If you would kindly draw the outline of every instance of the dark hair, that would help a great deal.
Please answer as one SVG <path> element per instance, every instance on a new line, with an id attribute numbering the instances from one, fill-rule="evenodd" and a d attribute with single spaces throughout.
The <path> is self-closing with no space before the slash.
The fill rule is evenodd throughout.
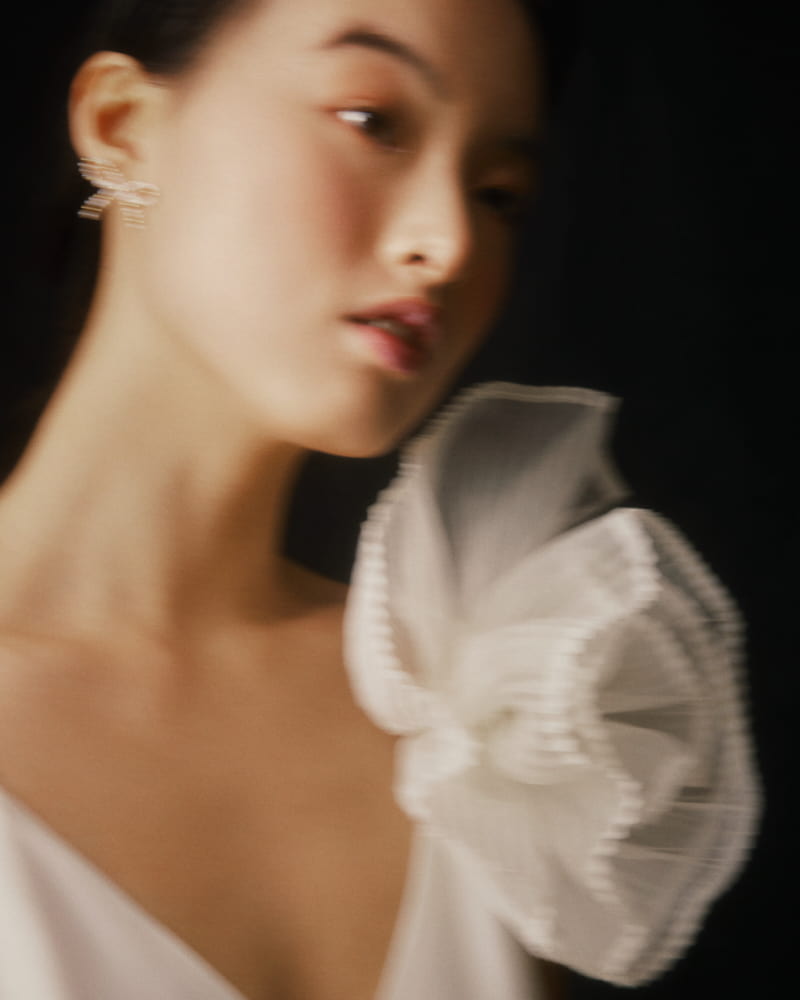
<path id="1" fill-rule="evenodd" d="M 136 58 L 148 71 L 161 75 L 179 74 L 191 66 L 221 23 L 241 13 L 260 0 L 93 0 L 89 3 L 56 5 L 46 24 L 33 28 L 39 48 L 48 49 L 48 31 L 52 50 L 49 73 L 39 76 L 38 102 L 43 110 L 21 124 L 22 141 L 30 161 L 19 168 L 22 190 L 29 190 L 29 200 L 18 207 L 17 233 L 11 237 L 26 273 L 20 287 L 7 351 L 15 357 L 14 385 L 0 391 L 0 404 L 6 408 L 0 442 L 0 480 L 16 462 L 67 361 L 86 318 L 97 271 L 100 227 L 77 220 L 76 210 L 90 190 L 79 177 L 68 136 L 65 94 L 77 67 L 93 52 L 104 50 L 122 51 Z M 557 88 L 562 70 L 563 45 L 557 37 L 564 21 L 564 0 L 521 0 L 544 40 L 551 90 Z M 33 192 L 28 177 L 35 176 L 39 187 Z M 576 0 L 565 5 L 572 10 Z"/>
<path id="2" fill-rule="evenodd" d="M 136 58 L 149 72 L 161 74 L 179 73 L 192 63 L 218 25 L 253 4 L 255 0 L 113 0 L 103 4 L 102 16 L 95 29 L 96 33 L 89 51 L 104 49 L 124 52 Z"/>

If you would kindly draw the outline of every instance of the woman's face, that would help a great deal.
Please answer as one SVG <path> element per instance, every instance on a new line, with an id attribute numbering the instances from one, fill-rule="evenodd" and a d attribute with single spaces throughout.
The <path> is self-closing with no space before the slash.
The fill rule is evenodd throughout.
<path id="1" fill-rule="evenodd" d="M 536 51 L 525 16 L 513 0 L 270 0 L 223 27 L 194 68 L 168 84 L 164 114 L 155 130 L 149 171 L 163 193 L 140 239 L 136 281 L 153 320 L 177 336 L 252 409 L 269 434 L 307 447 L 351 455 L 375 454 L 391 446 L 432 407 L 479 342 L 502 299 L 513 249 L 513 210 L 530 194 L 537 91 Z"/>

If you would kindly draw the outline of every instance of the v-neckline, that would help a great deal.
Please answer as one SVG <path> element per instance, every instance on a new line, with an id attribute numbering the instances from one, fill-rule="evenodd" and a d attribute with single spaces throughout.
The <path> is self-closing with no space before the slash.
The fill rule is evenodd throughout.
<path id="1" fill-rule="evenodd" d="M 0 785 L 0 807 L 32 834 L 40 847 L 57 853 L 78 878 L 88 879 L 104 894 L 112 896 L 122 911 L 133 921 L 144 927 L 165 949 L 173 951 L 182 964 L 191 966 L 215 990 L 213 1000 L 250 1000 L 198 951 L 150 912 L 86 855 L 56 831 L 30 807 Z M 404 885 L 373 1000 L 399 1000 L 400 994 L 395 984 L 399 972 L 405 964 L 409 936 L 421 884 L 423 866 L 421 860 L 423 846 L 421 829 L 415 825 L 411 833 Z"/>

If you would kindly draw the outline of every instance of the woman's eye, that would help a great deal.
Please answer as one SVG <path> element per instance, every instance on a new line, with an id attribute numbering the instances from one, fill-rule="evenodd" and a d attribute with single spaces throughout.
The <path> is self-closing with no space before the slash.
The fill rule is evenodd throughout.
<path id="1" fill-rule="evenodd" d="M 509 223 L 518 222 L 523 216 L 529 204 L 528 195 L 514 189 L 499 187 L 487 187 L 478 192 L 478 199 Z"/>
<path id="2" fill-rule="evenodd" d="M 394 117 L 385 112 L 370 108 L 344 108 L 336 112 L 338 118 L 348 124 L 362 132 L 377 143 L 390 149 L 400 149 L 399 129 Z"/>

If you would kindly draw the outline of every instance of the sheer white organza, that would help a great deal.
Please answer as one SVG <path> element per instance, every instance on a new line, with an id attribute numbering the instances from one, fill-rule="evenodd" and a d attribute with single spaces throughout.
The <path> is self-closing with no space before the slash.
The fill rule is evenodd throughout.
<path id="1" fill-rule="evenodd" d="M 486 903 L 530 951 L 598 978 L 632 986 L 656 976 L 685 948 L 710 902 L 733 878 L 747 851 L 758 810 L 758 797 L 736 681 L 739 620 L 723 589 L 672 526 L 649 511 L 612 507 L 624 494 L 604 451 L 614 400 L 583 389 L 543 389 L 494 382 L 463 393 L 406 451 L 397 478 L 374 505 L 362 532 L 345 626 L 346 657 L 356 698 L 378 726 L 403 736 L 398 748 L 396 791 L 401 807 L 449 844 L 480 877 Z"/>

